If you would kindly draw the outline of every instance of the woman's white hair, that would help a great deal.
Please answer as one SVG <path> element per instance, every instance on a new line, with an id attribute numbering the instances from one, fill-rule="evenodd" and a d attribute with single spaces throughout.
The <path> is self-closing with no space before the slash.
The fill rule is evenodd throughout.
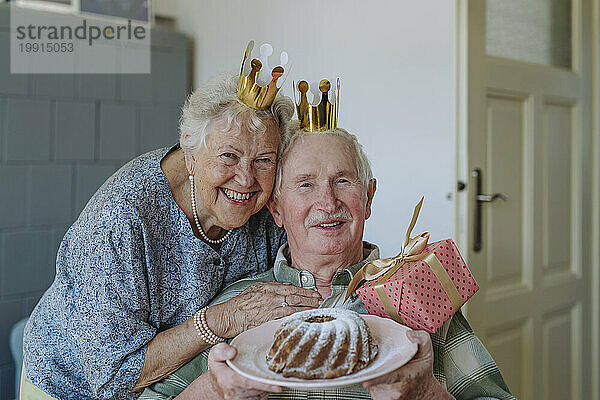
<path id="1" fill-rule="evenodd" d="M 185 153 L 195 153 L 204 145 L 208 126 L 214 123 L 219 123 L 225 132 L 246 130 L 254 134 L 260 134 L 266 132 L 268 121 L 273 121 L 279 130 L 280 136 L 280 148 L 283 141 L 282 137 L 287 131 L 287 125 L 293 116 L 294 110 L 293 102 L 286 96 L 278 96 L 268 110 L 255 110 L 243 104 L 237 97 L 238 76 L 230 74 L 221 74 L 209 80 L 189 95 L 182 109 L 179 131 L 180 137 L 180 145 Z"/>
<path id="2" fill-rule="evenodd" d="M 308 135 L 327 135 L 340 137 L 346 141 L 349 147 L 353 152 L 356 169 L 360 183 L 366 193 L 369 187 L 369 183 L 373 178 L 372 168 L 370 162 L 356 136 L 341 128 L 317 133 L 309 132 L 301 129 L 298 121 L 294 121 L 289 124 L 287 134 L 284 135 L 279 150 L 279 161 L 277 165 L 276 175 L 273 193 L 273 197 L 276 198 L 281 194 L 282 176 L 283 167 L 287 156 L 297 141 Z"/>

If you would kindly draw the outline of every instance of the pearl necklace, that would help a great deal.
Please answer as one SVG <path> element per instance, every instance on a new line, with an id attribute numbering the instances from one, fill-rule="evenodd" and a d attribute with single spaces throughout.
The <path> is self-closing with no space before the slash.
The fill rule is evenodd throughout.
<path id="1" fill-rule="evenodd" d="M 231 234 L 233 230 L 229 230 L 222 238 L 215 240 L 209 238 L 204 232 L 199 222 L 196 209 L 195 195 L 194 182 L 194 176 L 189 174 L 190 186 L 190 195 L 192 206 L 193 215 L 196 226 L 203 240 L 211 244 L 220 244 L 227 240 Z"/>

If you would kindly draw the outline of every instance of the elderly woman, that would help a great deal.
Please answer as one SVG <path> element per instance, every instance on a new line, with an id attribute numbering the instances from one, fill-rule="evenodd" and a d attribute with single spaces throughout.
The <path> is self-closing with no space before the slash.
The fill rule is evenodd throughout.
<path id="1" fill-rule="evenodd" d="M 201 87 L 189 97 L 183 109 L 179 146 L 152 151 L 129 162 L 106 181 L 90 200 L 61 243 L 56 262 L 56 278 L 33 311 L 25 330 L 23 389 L 26 398 L 88 399 L 137 398 L 134 393 L 170 374 L 209 346 L 236 335 L 250 327 L 301 310 L 318 306 L 320 296 L 314 291 L 281 284 L 269 284 L 258 287 L 217 306 L 206 308 L 211 299 L 224 287 L 241 278 L 255 275 L 272 266 L 277 250 L 285 239 L 284 232 L 277 227 L 265 206 L 273 187 L 279 142 L 294 111 L 290 99 L 277 97 L 267 110 L 256 110 L 242 103 L 237 96 L 237 77 L 220 76 Z M 286 297 L 294 300 L 294 306 L 280 307 Z"/>

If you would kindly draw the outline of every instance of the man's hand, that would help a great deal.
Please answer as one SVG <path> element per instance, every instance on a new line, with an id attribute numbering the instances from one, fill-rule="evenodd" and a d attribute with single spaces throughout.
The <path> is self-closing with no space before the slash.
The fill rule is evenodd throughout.
<path id="1" fill-rule="evenodd" d="M 220 343 L 213 347 L 209 354 L 208 361 L 209 371 L 207 371 L 211 378 L 211 385 L 214 391 L 223 399 L 258 399 L 267 398 L 269 392 L 280 392 L 281 388 L 278 386 L 270 385 L 254 381 L 241 376 L 234 371 L 224 361 L 234 359 L 238 351 L 233 347 L 224 343 Z"/>
<path id="2" fill-rule="evenodd" d="M 181 393 L 176 398 L 176 400 L 192 400 L 243 399 L 266 399 L 270 392 L 281 392 L 282 389 L 278 386 L 268 385 L 245 378 L 239 375 L 226 364 L 226 360 L 230 360 L 236 357 L 237 352 L 235 348 L 225 343 L 221 343 L 214 346 L 209 353 L 208 362 L 209 370 L 204 373 L 197 378 Z"/>
<path id="3" fill-rule="evenodd" d="M 408 331 L 406 334 L 408 339 L 412 342 L 418 344 L 418 350 L 414 357 L 408 363 L 396 370 L 386 375 L 379 378 L 364 382 L 363 385 L 369 392 L 374 400 L 386 400 L 390 399 L 399 400 L 405 399 L 418 400 L 454 399 L 439 383 L 433 375 L 433 365 L 434 355 L 430 335 L 424 331 Z"/>

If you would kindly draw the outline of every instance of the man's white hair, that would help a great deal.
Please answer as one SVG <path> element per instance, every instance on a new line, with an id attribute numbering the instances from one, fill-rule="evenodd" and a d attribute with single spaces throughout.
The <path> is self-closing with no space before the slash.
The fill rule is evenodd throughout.
<path id="1" fill-rule="evenodd" d="M 288 131 L 283 137 L 279 152 L 279 161 L 277 165 L 276 175 L 273 193 L 273 197 L 276 198 L 281 194 L 281 190 L 283 169 L 286 159 L 290 151 L 297 141 L 309 135 L 324 135 L 340 137 L 346 141 L 349 147 L 353 152 L 355 165 L 359 180 L 366 194 L 369 187 L 369 183 L 373 178 L 372 168 L 370 162 L 356 136 L 341 128 L 322 132 L 308 132 L 300 128 L 299 121 L 294 121 L 289 124 Z"/>
<path id="2" fill-rule="evenodd" d="M 280 136 L 280 146 L 283 141 L 282 137 L 287 131 L 287 125 L 294 114 L 294 105 L 288 97 L 278 96 L 268 110 L 256 110 L 249 107 L 240 102 L 237 97 L 237 90 L 239 77 L 231 74 L 221 74 L 209 80 L 189 95 L 183 107 L 179 130 L 181 147 L 185 153 L 195 153 L 204 145 L 208 126 L 213 123 L 219 123 L 225 132 L 246 130 L 253 134 L 260 134 L 266 132 L 268 121 L 273 121 L 279 130 Z"/>

